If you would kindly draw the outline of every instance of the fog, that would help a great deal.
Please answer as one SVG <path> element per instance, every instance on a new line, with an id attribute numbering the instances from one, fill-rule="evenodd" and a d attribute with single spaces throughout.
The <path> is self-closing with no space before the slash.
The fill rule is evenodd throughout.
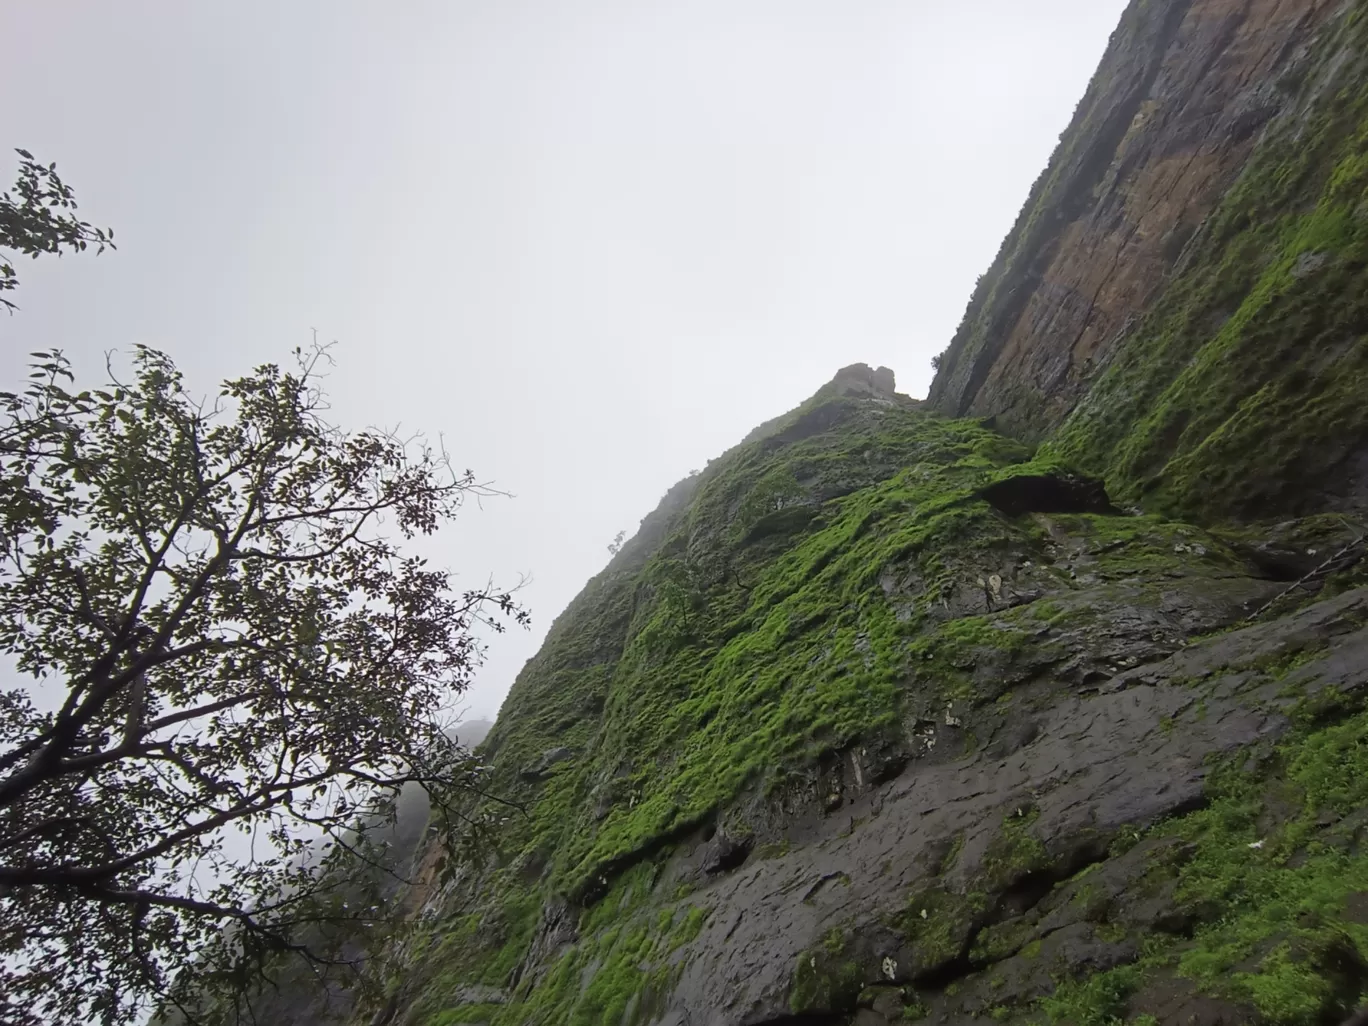
<path id="1" fill-rule="evenodd" d="M 958 3 L 783 0 L 688 3 L 519 0 L 366 4 L 345 0 L 206 4 L 48 0 L 0 6 L 6 143 L 56 163 L 90 221 L 115 228 L 118 252 L 21 263 L 20 312 L 0 319 L 0 388 L 20 380 L 27 351 L 60 346 L 76 361 L 79 382 L 100 374 L 105 351 L 143 342 L 168 350 L 200 391 L 311 340 L 338 340 L 329 386 L 337 423 L 441 433 L 458 463 L 513 495 L 469 510 L 429 548 L 467 584 L 532 578 L 520 596 L 534 614 L 534 629 L 498 637 L 467 701 L 469 716 L 491 716 L 554 616 L 603 563 L 615 532 L 633 528 L 671 484 L 856 361 L 895 368 L 903 392 L 925 394 L 931 356 L 942 349 L 1078 101 L 1123 6 L 1122 0 L 970 0 Z M 17 161 L 0 156 L 7 183 Z"/>

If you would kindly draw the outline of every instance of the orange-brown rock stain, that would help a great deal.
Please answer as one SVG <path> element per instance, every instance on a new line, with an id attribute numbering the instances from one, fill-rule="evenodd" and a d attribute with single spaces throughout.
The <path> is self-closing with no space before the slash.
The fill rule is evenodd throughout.
<path id="1" fill-rule="evenodd" d="M 1339 5 L 1337 0 L 1193 0 L 1147 74 L 1150 79 L 1140 100 L 1115 83 L 1138 77 L 1136 48 L 1122 24 L 1074 121 L 1087 127 L 1071 154 L 1057 154 L 1049 173 L 1057 177 L 1037 200 L 1034 224 L 1077 211 L 1067 222 L 1029 238 L 1021 223 L 1003 251 L 1018 250 L 1001 266 L 995 291 L 972 304 L 930 396 L 948 414 L 995 416 L 1007 430 L 1039 437 L 1064 419 L 1122 337 L 1151 302 L 1182 258 L 1186 243 L 1238 175 L 1265 125 L 1291 102 L 1291 91 L 1278 89 L 1277 80 L 1295 64 L 1318 29 Z M 1100 176 L 1058 164 L 1108 140 L 1097 138 L 1128 102 L 1136 108 Z"/>

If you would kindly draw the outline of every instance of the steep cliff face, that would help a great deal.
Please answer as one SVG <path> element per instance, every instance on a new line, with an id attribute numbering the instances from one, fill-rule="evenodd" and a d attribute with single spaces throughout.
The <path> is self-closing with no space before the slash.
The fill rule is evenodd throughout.
<path id="1" fill-rule="evenodd" d="M 991 269 L 981 280 L 930 394 L 932 406 L 951 415 L 991 416 L 1009 435 L 1051 442 L 1057 453 L 1106 478 L 1114 493 L 1174 512 L 1205 516 L 1249 516 L 1368 504 L 1368 423 L 1363 402 L 1368 324 L 1368 25 L 1364 4 L 1330 0 L 1152 0 L 1129 8 L 1077 113 Z"/>
<path id="2" fill-rule="evenodd" d="M 497 852 L 439 876 L 445 853 L 429 848 L 405 905 L 414 915 L 381 1006 L 354 1010 L 370 1026 L 930 1023 L 1316 1024 L 1339 1021 L 1368 993 L 1368 412 L 1363 389 L 1368 318 L 1368 1 L 1135 0 L 1054 159 L 973 300 L 926 404 L 895 393 L 891 373 L 857 365 L 670 491 L 637 533 L 565 611 L 517 680 L 483 749 L 502 819 Z"/>
<path id="3" fill-rule="evenodd" d="M 1362 526 L 1338 516 L 1219 531 L 1114 507 L 1098 486 L 975 421 L 945 419 L 893 391 L 886 375 L 855 367 L 671 492 L 630 543 L 567 609 L 516 683 L 487 743 L 491 791 L 522 806 L 503 822 L 499 857 L 415 893 L 416 924 L 375 1024 L 548 1023 L 968 1022 L 978 1018 L 1103 1022 L 1128 1000 L 1175 1024 L 1200 1004 L 1224 1014 L 1288 1003 L 1306 978 L 1318 981 L 1295 1022 L 1347 1009 L 1368 973 L 1334 908 L 1368 886 L 1368 862 L 1349 852 L 1368 777 L 1335 782 L 1368 738 L 1357 695 L 1368 679 L 1368 592 L 1357 590 Z M 1290 904 L 1278 915 L 1244 918 L 1248 878 Z M 1215 984 L 1246 964 L 1251 982 L 1228 993 Z M 1302 778 L 1327 791 L 1325 802 L 1299 803 Z M 1313 847 L 1319 860 L 1292 868 L 1283 857 Z M 1292 927 L 1307 958 L 1281 955 Z"/>

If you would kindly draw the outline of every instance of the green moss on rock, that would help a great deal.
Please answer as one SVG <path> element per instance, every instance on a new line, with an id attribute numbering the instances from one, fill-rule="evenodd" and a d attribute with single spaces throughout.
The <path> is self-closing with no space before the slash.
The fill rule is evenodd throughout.
<path id="1" fill-rule="evenodd" d="M 854 1008 L 865 983 L 865 975 L 858 959 L 848 950 L 847 937 L 841 929 L 830 930 L 821 945 L 799 956 L 794 972 L 789 1001 L 791 1011 L 797 1016 L 846 1012 Z"/>
<path id="2" fill-rule="evenodd" d="M 940 599 L 939 587 L 964 568 L 944 555 L 952 547 L 960 559 L 1032 534 L 973 497 L 976 490 L 1029 452 L 976 423 L 946 421 L 906 406 L 836 397 L 802 408 L 762 436 L 719 460 L 694 483 L 692 496 L 659 522 L 659 545 L 638 554 L 636 566 L 608 568 L 557 623 L 543 649 L 520 676 L 489 745 L 499 781 L 505 788 L 528 790 L 515 773 L 543 751 L 570 741 L 583 754 L 532 789 L 535 799 L 526 822 L 509 821 L 511 843 L 548 852 L 553 886 L 575 897 L 590 895 L 625 864 L 705 820 L 748 787 L 760 787 L 897 723 L 925 613 Z M 894 565 L 912 566 L 923 585 L 900 610 L 879 590 L 881 577 Z M 757 539 L 753 526 L 779 508 L 798 506 L 812 513 L 800 525 Z M 941 648 L 967 650 L 972 624 L 946 626 Z M 995 628 L 981 634 L 999 647 L 1011 641 L 1013 631 Z"/>
<path id="3" fill-rule="evenodd" d="M 1103 1024 L 1119 1021 L 1148 981 L 1177 976 L 1202 992 L 1257 1011 L 1263 1022 L 1285 1026 L 1307 1026 L 1342 1019 L 1361 1001 L 1368 986 L 1368 917 L 1363 914 L 1368 887 L 1368 856 L 1359 845 L 1368 801 L 1368 713 L 1358 712 L 1329 726 L 1304 726 L 1283 742 L 1256 774 L 1239 757 L 1213 775 L 1208 807 L 1155 826 L 1148 835 L 1184 841 L 1183 859 L 1167 868 L 1176 882 L 1175 901 L 1197 924 L 1192 936 L 1157 934 L 1147 937 L 1140 960 L 1102 973 L 1066 980 L 1040 1006 L 1052 1022 Z"/>
<path id="4" fill-rule="evenodd" d="M 914 978 L 931 974 L 964 957 L 975 934 L 979 918 L 986 909 L 986 896 L 980 892 L 965 894 L 940 886 L 932 886 L 917 891 L 909 897 L 903 911 L 893 924 L 909 944 L 912 956 L 908 970 Z"/>
<path id="5" fill-rule="evenodd" d="M 1113 495 L 1171 513 L 1209 518 L 1317 511 L 1352 484 L 1346 461 L 1368 444 L 1368 343 L 1368 88 L 1363 56 L 1368 50 L 1368 19 L 1346 18 L 1320 40 L 1310 66 L 1326 70 L 1306 76 L 1300 87 L 1309 113 L 1281 122 L 1253 153 L 1243 172 L 1213 212 L 1184 262 L 1079 406 L 1046 447 L 1049 454 L 1105 476 Z"/>

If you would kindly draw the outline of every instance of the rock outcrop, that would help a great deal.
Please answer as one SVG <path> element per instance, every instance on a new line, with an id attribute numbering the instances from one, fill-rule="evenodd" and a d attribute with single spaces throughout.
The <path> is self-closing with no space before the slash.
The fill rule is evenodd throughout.
<path id="1" fill-rule="evenodd" d="M 865 364 L 855 364 L 838 371 L 829 386 L 833 394 L 842 395 L 878 397 L 892 399 L 897 396 L 895 374 L 891 369 L 881 366 L 874 370 Z"/>
<path id="2" fill-rule="evenodd" d="M 1077 113 L 991 268 L 981 279 L 931 390 L 930 404 L 951 416 L 989 416 L 1007 434 L 1049 443 L 1078 466 L 1104 476 L 1116 497 L 1190 515 L 1249 516 L 1368 506 L 1368 406 L 1362 402 L 1368 358 L 1368 141 L 1368 29 L 1363 4 L 1333 0 L 1156 0 L 1130 6 Z"/>

